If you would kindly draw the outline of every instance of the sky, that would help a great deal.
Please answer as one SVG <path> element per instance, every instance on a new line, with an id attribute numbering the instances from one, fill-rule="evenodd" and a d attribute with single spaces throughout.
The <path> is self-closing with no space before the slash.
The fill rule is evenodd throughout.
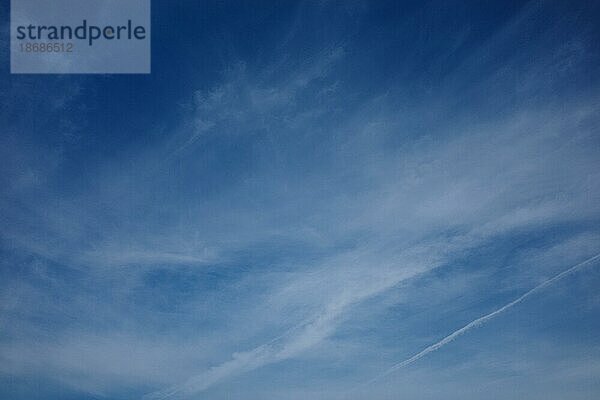
<path id="1" fill-rule="evenodd" d="M 596 399 L 600 394 L 600 262 L 600 144 L 600 4 L 593 1 L 152 1 L 152 73 L 148 75 L 10 75 L 8 1 L 0 6 L 0 399 L 210 399 L 279 400 L 496 399 Z"/>

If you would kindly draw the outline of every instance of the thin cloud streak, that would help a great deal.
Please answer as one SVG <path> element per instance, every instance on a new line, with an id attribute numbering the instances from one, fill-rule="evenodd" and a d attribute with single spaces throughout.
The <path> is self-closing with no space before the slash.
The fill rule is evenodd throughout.
<path id="1" fill-rule="evenodd" d="M 573 266 L 538 285 L 511 302 L 503 306 L 492 312 L 474 320 L 463 327 L 455 331 L 441 340 L 409 358 L 401 362 L 396 364 L 380 375 L 370 380 L 364 386 L 369 385 L 387 376 L 397 370 L 413 363 L 430 353 L 439 349 L 472 329 L 480 326 L 512 307 L 522 302 L 532 295 L 549 286 L 567 276 L 578 271 L 578 270 L 600 258 L 600 253 L 580 263 Z"/>

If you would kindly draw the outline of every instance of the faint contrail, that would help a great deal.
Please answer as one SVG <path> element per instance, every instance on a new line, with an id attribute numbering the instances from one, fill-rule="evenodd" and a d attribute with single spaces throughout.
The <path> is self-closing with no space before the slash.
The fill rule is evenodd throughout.
<path id="1" fill-rule="evenodd" d="M 581 268 L 590 263 L 600 258 L 600 254 L 598 254 L 580 263 L 575 265 L 540 284 L 509 303 L 488 314 L 476 319 L 442 339 L 438 342 L 426 348 L 420 352 L 405 360 L 393 366 L 380 375 L 367 382 L 364 386 L 368 385 L 384 377 L 401 368 L 413 363 L 428 354 L 442 347 L 456 339 L 459 336 L 474 328 L 479 326 L 501 313 L 523 301 L 528 297 Z"/>

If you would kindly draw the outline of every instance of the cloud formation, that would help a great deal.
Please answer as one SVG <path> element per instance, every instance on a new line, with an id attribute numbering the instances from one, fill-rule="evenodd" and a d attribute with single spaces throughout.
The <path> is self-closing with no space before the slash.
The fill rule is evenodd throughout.
<path id="1" fill-rule="evenodd" d="M 188 61 L 163 63 L 159 57 L 147 82 L 114 77 L 18 78 L 2 83 L 2 166 L 0 293 L 0 374 L 7 387 L 0 397 L 29 398 L 33 381 L 48 389 L 41 398 L 60 398 L 62 394 L 115 398 L 336 399 L 400 359 L 416 360 L 525 299 L 509 301 L 530 287 L 537 294 L 562 267 L 595 255 L 600 247 L 600 162 L 597 155 L 599 102 L 591 72 L 596 62 L 592 26 L 577 19 L 580 11 L 540 2 L 495 11 L 473 4 L 459 6 L 450 14 L 444 2 L 427 7 L 378 3 L 303 5 L 283 11 L 261 6 L 232 25 L 234 10 L 203 9 L 210 18 L 194 42 L 157 39 L 155 53 L 176 42 Z M 370 398 L 383 400 L 404 392 L 432 399 L 450 391 L 457 398 L 479 398 L 458 383 L 471 382 L 480 389 L 491 382 L 482 365 L 496 378 L 507 370 L 533 377 L 547 359 L 529 352 L 520 362 L 498 364 L 489 343 L 502 343 L 507 352 L 518 345 L 492 331 L 475 351 L 476 341 L 456 342 L 419 369 L 405 371 L 414 382 L 379 380 L 369 386 Z M 572 282 L 577 299 L 568 290 L 551 293 L 564 300 L 552 310 L 570 310 L 570 326 L 539 333 L 535 324 L 506 323 L 506 332 L 551 346 L 565 335 L 575 344 L 568 353 L 579 366 L 593 347 L 581 332 L 597 333 L 597 274 L 587 270 L 584 282 Z M 173 5 L 159 17 L 190 30 L 193 5 Z M 555 320 L 548 307 L 531 301 L 537 324 Z M 466 327 L 431 347 L 425 346 L 462 324 Z M 591 376 L 573 371 L 575 382 L 589 383 Z M 542 394 L 558 396 L 566 394 L 553 386 Z M 424 390 L 431 376 L 441 383 Z M 562 348 L 543 357 L 562 357 Z M 424 347 L 413 359 L 405 355 Z M 488 314 L 497 303 L 508 305 Z M 469 358 L 451 351 L 458 346 Z M 200 43 L 206 53 L 196 59 Z M 498 398 L 512 398 L 499 389 Z M 552 28 L 539 21 L 556 21 Z"/>

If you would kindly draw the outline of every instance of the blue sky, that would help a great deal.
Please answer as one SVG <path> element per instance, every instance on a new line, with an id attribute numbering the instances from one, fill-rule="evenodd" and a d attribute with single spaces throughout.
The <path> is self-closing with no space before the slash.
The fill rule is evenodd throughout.
<path id="1" fill-rule="evenodd" d="M 493 312 L 563 271 L 600 253 L 600 80 L 600 7 L 592 1 L 471 1 L 152 2 L 152 75 L 9 75 L 7 3 L 1 4 L 0 79 L 0 398 L 5 399 L 481 399 L 596 399 L 600 393 L 600 262 L 593 260 L 402 369 L 393 367 L 482 316 Z"/>

